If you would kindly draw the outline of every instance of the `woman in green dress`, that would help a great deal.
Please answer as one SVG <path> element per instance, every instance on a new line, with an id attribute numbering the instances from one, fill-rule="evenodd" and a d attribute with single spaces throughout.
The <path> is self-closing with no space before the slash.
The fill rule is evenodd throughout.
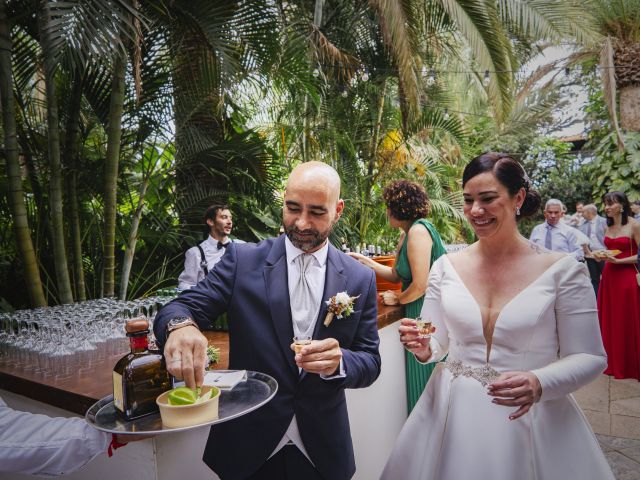
<path id="1" fill-rule="evenodd" d="M 423 187 L 417 183 L 405 180 L 391 182 L 384 190 L 383 194 L 390 225 L 402 230 L 397 250 L 395 263 L 393 267 L 384 266 L 363 255 L 352 253 L 348 254 L 373 269 L 380 278 L 392 282 L 402 282 L 402 290 L 400 294 L 393 292 L 385 292 L 382 299 L 387 304 L 402 304 L 405 308 L 405 318 L 415 318 L 420 314 L 428 282 L 429 270 L 434 261 L 446 252 L 440 236 L 434 226 L 425 218 L 428 214 L 429 205 L 427 195 Z M 417 362 L 411 352 L 405 351 L 408 411 L 410 412 L 420 396 L 433 369 L 435 364 L 424 365 Z"/>

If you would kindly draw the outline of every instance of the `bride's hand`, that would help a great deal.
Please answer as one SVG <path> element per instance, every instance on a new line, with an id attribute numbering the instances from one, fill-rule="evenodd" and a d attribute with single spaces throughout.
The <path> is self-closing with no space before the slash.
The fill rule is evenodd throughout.
<path id="1" fill-rule="evenodd" d="M 520 417 L 529 411 L 535 402 L 540 399 L 542 392 L 542 387 L 536 375 L 531 372 L 505 372 L 495 381 L 490 384 L 488 388 L 488 394 L 495 397 L 492 402 L 499 405 L 507 406 L 520 407 L 516 411 L 509 415 L 509 420 L 514 420 Z"/>
<path id="2" fill-rule="evenodd" d="M 400 340 L 404 347 L 415 355 L 419 361 L 424 362 L 431 357 L 431 352 L 428 338 L 418 338 L 418 331 L 415 319 L 403 318 L 399 327 Z"/>

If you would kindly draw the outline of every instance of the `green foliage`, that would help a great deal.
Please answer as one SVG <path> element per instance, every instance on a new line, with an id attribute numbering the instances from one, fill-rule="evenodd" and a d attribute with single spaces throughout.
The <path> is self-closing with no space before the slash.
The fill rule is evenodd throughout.
<path id="1" fill-rule="evenodd" d="M 588 148 L 593 149 L 594 157 L 589 169 L 590 181 L 594 188 L 593 194 L 597 204 L 602 206 L 601 197 L 607 192 L 616 190 L 624 192 L 631 200 L 640 199 L 640 132 L 623 132 L 625 147 L 624 152 L 618 149 L 615 133 L 612 129 L 603 95 L 596 78 L 591 77 L 588 86 L 588 103 L 586 108 L 587 118 L 590 126 Z"/>
<path id="2" fill-rule="evenodd" d="M 76 199 L 87 297 L 102 296 L 104 200 L 103 181 L 114 55 L 126 53 L 126 84 L 117 197 L 116 234 L 116 285 L 126 246 L 139 214 L 141 218 L 127 295 L 130 299 L 173 286 L 182 267 L 184 251 L 202 239 L 201 213 L 211 202 L 228 202 L 234 214 L 234 237 L 256 241 L 277 234 L 281 223 L 281 194 L 288 171 L 299 161 L 318 160 L 334 165 L 343 179 L 342 194 L 347 207 L 330 240 L 381 244 L 392 251 L 399 233 L 389 227 L 381 195 L 384 184 L 401 177 L 423 183 L 431 201 L 430 219 L 448 243 L 470 238 L 471 232 L 461 212 L 460 177 L 465 160 L 485 149 L 525 152 L 557 102 L 550 88 L 533 88 L 531 83 L 520 83 L 513 72 L 536 51 L 535 42 L 592 38 L 591 24 L 579 2 L 463 1 L 428 1 L 326 0 L 319 23 L 313 27 L 315 2 L 251 0 L 152 0 L 136 3 L 114 0 L 47 2 L 7 1 L 14 28 L 12 32 L 18 138 L 24 165 L 25 202 L 48 301 L 56 304 L 58 297 L 51 253 L 46 117 L 47 98 L 40 80 L 42 50 L 37 21 L 39 5 L 48 5 L 54 18 L 46 31 L 53 41 L 62 143 L 79 127 L 77 154 L 63 157 L 67 208 L 71 197 Z M 15 306 L 26 307 L 20 261 L 16 253 L 9 208 L 4 193 L 0 197 L 0 296 Z M 434 84 L 428 83 L 423 67 L 466 72 L 471 64 L 474 70 L 490 70 L 491 83 L 486 87 L 476 74 L 439 75 Z M 576 180 L 583 170 L 560 154 L 549 173 L 540 173 L 544 185 L 566 180 L 552 171 L 574 167 Z M 73 126 L 71 100 L 75 91 L 82 91 L 79 121 Z M 472 112 L 471 117 L 454 114 L 456 110 Z M 71 223 L 67 216 L 65 235 L 70 236 Z M 77 186 L 71 196 L 72 178 Z"/>
<path id="3" fill-rule="evenodd" d="M 589 165 L 588 161 L 580 155 L 576 155 L 570 152 L 571 144 L 552 137 L 541 137 L 533 143 L 526 156 L 523 165 L 529 176 L 534 187 L 540 195 L 542 200 L 541 211 L 547 199 L 554 198 L 559 199 L 566 205 L 569 212 L 573 212 L 575 204 L 579 201 L 586 203 L 592 203 L 594 193 L 590 178 Z M 527 237 L 534 225 L 543 221 L 542 210 L 538 215 L 531 217 L 520 222 L 520 231 Z"/>
<path id="4" fill-rule="evenodd" d="M 600 205 L 602 195 L 610 191 L 622 191 L 632 200 L 640 198 L 640 132 L 628 132 L 624 134 L 625 150 L 621 152 L 617 147 L 615 132 L 610 132 L 597 142 L 594 151 L 596 157 L 590 169 L 591 177 L 594 187 L 594 193 Z"/>

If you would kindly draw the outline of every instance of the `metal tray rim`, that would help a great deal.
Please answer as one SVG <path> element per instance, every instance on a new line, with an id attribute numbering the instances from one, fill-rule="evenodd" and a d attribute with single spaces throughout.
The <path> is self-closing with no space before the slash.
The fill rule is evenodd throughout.
<path id="1" fill-rule="evenodd" d="M 213 425 L 229 421 L 249 413 L 261 407 L 270 401 L 276 395 L 278 388 L 278 382 L 271 376 L 261 372 L 247 370 L 247 382 L 252 381 L 262 382 L 268 386 L 270 391 L 268 396 L 257 403 L 248 407 L 240 412 L 225 417 L 212 420 L 208 422 L 186 427 L 170 428 L 162 426 L 160 421 L 161 429 L 145 429 L 143 428 L 132 431 L 119 429 L 109 428 L 99 424 L 96 419 L 102 409 L 113 406 L 113 395 L 109 395 L 104 397 L 92 405 L 85 414 L 85 419 L 92 427 L 104 432 L 122 435 L 154 435 L 181 432 Z M 138 422 L 138 427 L 143 427 L 151 419 L 160 420 L 160 414 L 154 413 L 129 422 L 119 419 L 120 423 L 127 425 L 132 425 Z M 230 391 L 221 390 L 221 401 L 225 394 L 229 395 L 234 389 L 241 385 L 240 384 Z M 221 373 L 236 371 L 234 370 L 215 370 Z"/>

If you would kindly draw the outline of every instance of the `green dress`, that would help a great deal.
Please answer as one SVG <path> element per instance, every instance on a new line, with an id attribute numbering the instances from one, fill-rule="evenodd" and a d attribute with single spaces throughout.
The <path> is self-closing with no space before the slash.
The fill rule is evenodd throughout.
<path id="1" fill-rule="evenodd" d="M 427 382 L 432 372 L 435 367 L 434 363 L 423 365 L 419 363 L 411 352 L 405 349 L 405 360 L 406 372 L 408 413 L 410 413 L 422 393 Z M 407 242 L 406 238 L 399 253 L 395 267 L 398 274 L 402 280 L 402 291 L 406 290 L 412 281 L 412 276 L 407 253 Z M 436 229 L 430 222 L 425 219 L 418 219 L 411 225 L 421 224 L 428 230 L 431 236 L 433 244 L 431 251 L 430 264 L 430 269 L 437 258 L 446 253 L 442 240 Z M 424 295 L 414 301 L 404 305 L 405 309 L 405 317 L 410 318 L 415 318 L 420 315 L 424 300 Z"/>

